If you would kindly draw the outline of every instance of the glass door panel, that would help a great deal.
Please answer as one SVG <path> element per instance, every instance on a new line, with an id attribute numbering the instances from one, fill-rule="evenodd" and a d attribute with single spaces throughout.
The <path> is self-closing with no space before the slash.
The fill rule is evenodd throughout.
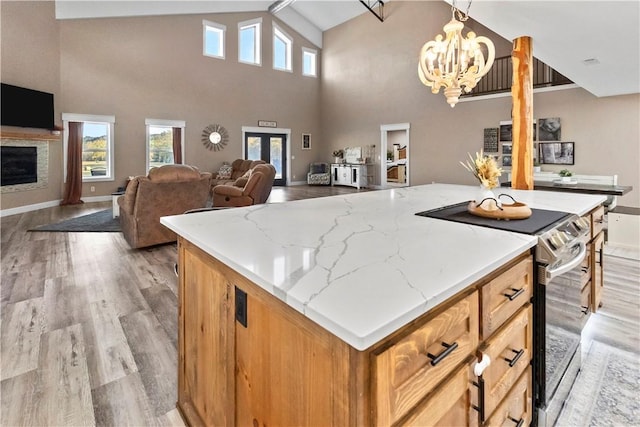
<path id="1" fill-rule="evenodd" d="M 270 139 L 270 163 L 275 167 L 276 171 L 275 180 L 282 180 L 283 176 L 283 138 L 279 136 L 275 137 L 273 135 Z"/>
<path id="2" fill-rule="evenodd" d="M 246 159 L 251 160 L 262 160 L 273 165 L 276 169 L 276 173 L 274 181 L 274 185 L 279 186 L 286 186 L 287 167 L 286 148 L 287 139 L 285 134 L 251 133 L 247 132 L 245 135 L 245 147 Z"/>

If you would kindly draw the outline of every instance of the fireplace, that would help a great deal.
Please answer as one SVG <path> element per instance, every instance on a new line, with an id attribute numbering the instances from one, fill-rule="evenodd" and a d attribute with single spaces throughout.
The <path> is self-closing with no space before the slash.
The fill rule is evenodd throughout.
<path id="1" fill-rule="evenodd" d="M 38 181 L 38 164 L 37 147 L 21 146 L 0 146 L 1 171 L 0 186 L 35 183 Z"/>

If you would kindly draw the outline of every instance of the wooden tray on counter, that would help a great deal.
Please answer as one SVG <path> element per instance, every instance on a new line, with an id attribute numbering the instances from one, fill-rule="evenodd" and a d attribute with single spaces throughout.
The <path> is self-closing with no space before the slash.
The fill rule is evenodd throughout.
<path id="1" fill-rule="evenodd" d="M 477 206 L 475 201 L 470 201 L 467 208 L 469 213 L 478 216 L 495 219 L 510 220 L 525 219 L 530 217 L 532 213 L 531 209 L 526 204 L 519 202 L 515 202 L 511 204 L 502 203 L 502 209 L 491 210 L 487 210 Z"/>

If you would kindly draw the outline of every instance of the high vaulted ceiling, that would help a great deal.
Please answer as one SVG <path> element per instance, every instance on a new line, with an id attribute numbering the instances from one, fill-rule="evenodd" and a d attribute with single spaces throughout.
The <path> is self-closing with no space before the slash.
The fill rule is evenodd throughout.
<path id="1" fill-rule="evenodd" d="M 470 8 L 470 17 L 508 40 L 528 35 L 533 39 L 534 56 L 566 76 L 577 84 L 598 97 L 640 93 L 640 0 L 607 1 L 585 0 L 553 1 L 529 0 L 475 0 Z M 104 1 L 96 0 L 84 1 L 56 0 L 56 15 L 58 19 L 66 19 L 98 17 L 160 15 L 173 14 L 266 11 L 273 1 Z M 322 45 L 322 32 L 364 13 L 369 13 L 358 0 L 298 0 L 277 13 L 278 17 L 319 47 Z M 458 8 L 466 10 L 468 1 L 460 0 L 455 3 Z M 443 0 L 451 4 L 454 0 Z"/>

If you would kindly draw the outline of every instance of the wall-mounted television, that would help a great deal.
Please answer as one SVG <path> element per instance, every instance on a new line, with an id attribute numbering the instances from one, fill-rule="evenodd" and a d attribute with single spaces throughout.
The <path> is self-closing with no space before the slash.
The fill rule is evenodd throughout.
<path id="1" fill-rule="evenodd" d="M 54 101 L 53 94 L 2 83 L 0 90 L 0 97 L 1 101 L 0 112 L 0 123 L 6 126 L 27 127 L 31 128 L 54 129 Z"/>

